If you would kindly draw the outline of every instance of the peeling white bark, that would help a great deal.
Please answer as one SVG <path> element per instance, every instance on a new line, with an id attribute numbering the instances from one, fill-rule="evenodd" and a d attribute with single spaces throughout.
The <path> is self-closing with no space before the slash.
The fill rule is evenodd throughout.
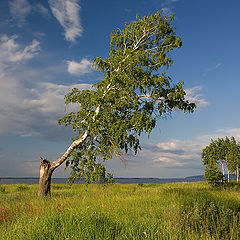
<path id="1" fill-rule="evenodd" d="M 40 166 L 40 178 L 43 176 L 44 172 L 44 167 L 42 166 Z"/>
<path id="2" fill-rule="evenodd" d="M 224 163 L 222 161 L 222 170 L 223 176 L 225 176 L 224 167 Z"/>
<path id="3" fill-rule="evenodd" d="M 78 139 L 73 142 L 72 143 L 66 151 L 60 158 L 55 161 L 51 163 L 51 167 L 50 167 L 52 171 L 59 166 L 66 160 L 73 150 L 87 138 L 88 134 L 88 130 L 86 130 L 84 134 L 83 134 L 81 138 Z"/>

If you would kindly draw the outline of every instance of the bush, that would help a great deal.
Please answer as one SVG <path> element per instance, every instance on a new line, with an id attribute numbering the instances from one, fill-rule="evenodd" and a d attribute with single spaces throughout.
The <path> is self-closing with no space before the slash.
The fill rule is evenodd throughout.
<path id="1" fill-rule="evenodd" d="M 216 165 L 207 165 L 205 169 L 205 173 L 204 177 L 211 186 L 217 186 L 223 183 L 224 181 L 224 176 L 221 171 L 220 171 Z"/>

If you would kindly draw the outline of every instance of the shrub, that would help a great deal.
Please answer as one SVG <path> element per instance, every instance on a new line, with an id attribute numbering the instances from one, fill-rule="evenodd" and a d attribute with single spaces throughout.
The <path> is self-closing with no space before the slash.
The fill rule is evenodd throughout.
<path id="1" fill-rule="evenodd" d="M 223 183 L 224 181 L 224 176 L 221 171 L 220 171 L 216 165 L 207 165 L 205 169 L 205 173 L 204 177 L 211 186 L 217 186 Z"/>

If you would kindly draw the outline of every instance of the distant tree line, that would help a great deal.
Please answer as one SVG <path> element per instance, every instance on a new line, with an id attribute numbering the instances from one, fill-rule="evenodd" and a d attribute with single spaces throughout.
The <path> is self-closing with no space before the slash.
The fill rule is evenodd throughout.
<path id="1" fill-rule="evenodd" d="M 230 174 L 235 173 L 236 175 L 236 181 L 239 182 L 239 177 L 240 155 L 240 143 L 236 141 L 237 140 L 233 137 L 230 138 L 226 137 L 224 138 L 219 138 L 215 141 L 211 140 L 211 143 L 202 150 L 202 154 L 203 164 L 205 167 L 205 172 L 204 176 L 207 181 L 212 185 L 217 185 L 220 183 L 226 182 L 225 175 L 226 170 L 227 172 L 227 182 L 231 181 L 230 180 Z"/>

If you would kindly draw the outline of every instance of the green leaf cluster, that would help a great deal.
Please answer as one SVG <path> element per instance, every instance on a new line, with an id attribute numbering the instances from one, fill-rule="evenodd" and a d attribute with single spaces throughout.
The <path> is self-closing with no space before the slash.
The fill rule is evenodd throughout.
<path id="1" fill-rule="evenodd" d="M 218 171 L 215 169 L 219 169 L 218 168 L 219 163 L 222 167 L 222 175 L 224 180 L 224 166 L 226 166 L 228 170 L 229 173 L 233 173 L 235 170 L 237 176 L 238 174 L 240 163 L 240 144 L 236 141 L 234 137 L 233 136 L 229 139 L 228 137 L 223 138 L 219 138 L 215 141 L 211 140 L 211 143 L 202 150 L 202 153 L 203 165 L 206 166 L 205 171 L 205 177 L 210 183 L 212 177 L 217 181 Z M 210 176 L 211 174 L 212 172 L 213 176 Z M 220 182 L 221 178 L 219 178 Z"/>
<path id="2" fill-rule="evenodd" d="M 218 169 L 217 165 L 213 164 L 211 164 L 206 166 L 205 171 L 204 177 L 208 182 L 210 185 L 214 187 L 220 185 L 224 180 L 224 176 L 220 170 Z"/>
<path id="3" fill-rule="evenodd" d="M 93 66 L 100 72 L 104 73 L 104 79 L 93 86 L 92 89 L 80 91 L 75 88 L 65 96 L 65 100 L 66 104 L 75 103 L 79 104 L 79 110 L 68 114 L 59 120 L 59 124 L 66 125 L 71 125 L 73 130 L 77 133 L 76 139 L 80 137 L 87 131 L 88 135 L 87 139 L 77 147 L 75 149 L 67 163 L 71 165 L 73 169 L 72 175 L 75 177 L 79 176 L 91 181 L 99 177 L 105 178 L 106 173 L 102 163 L 106 160 L 115 157 L 121 157 L 122 151 L 126 153 L 131 149 L 136 154 L 140 148 L 139 136 L 144 132 L 150 134 L 156 125 L 156 121 L 158 117 L 163 117 L 178 109 L 187 113 L 193 112 L 196 104 L 190 103 L 185 99 L 185 92 L 183 89 L 183 81 L 173 85 L 171 78 L 164 72 L 171 66 L 173 62 L 168 53 L 176 48 L 179 48 L 182 44 L 180 37 L 175 34 L 174 29 L 171 25 L 174 16 L 165 17 L 159 12 L 147 15 L 140 19 L 137 15 L 136 21 L 125 24 L 125 29 L 122 30 L 118 29 L 111 33 L 110 47 L 109 56 L 105 59 L 98 57 L 93 60 Z"/>

